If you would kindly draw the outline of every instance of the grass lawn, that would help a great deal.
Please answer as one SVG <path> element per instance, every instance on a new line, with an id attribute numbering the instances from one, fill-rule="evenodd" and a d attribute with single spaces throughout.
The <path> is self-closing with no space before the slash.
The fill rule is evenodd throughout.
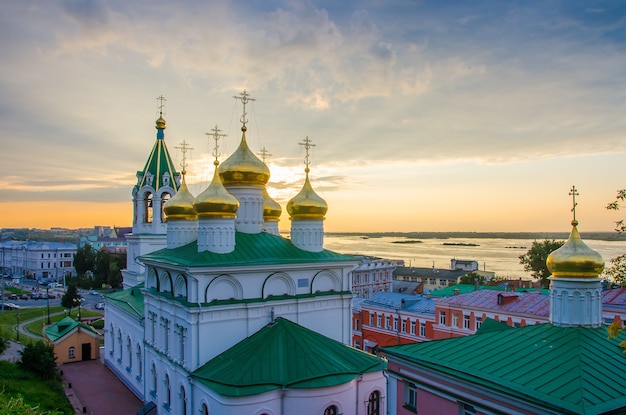
<path id="1" fill-rule="evenodd" d="M 48 411 L 58 411 L 63 414 L 75 414 L 74 410 L 65 395 L 60 381 L 45 381 L 38 378 L 34 375 L 19 368 L 16 364 L 4 361 L 0 361 L 0 390 L 3 395 L 13 397 L 22 396 L 24 403 L 30 407 L 38 407 L 39 412 Z"/>
<path id="2" fill-rule="evenodd" d="M 44 326 L 47 322 L 47 312 L 43 319 L 39 319 L 25 326 L 25 330 L 31 333 L 36 334 L 41 334 Z M 81 317 L 83 318 L 87 317 L 102 316 L 102 314 L 96 312 L 85 310 L 81 310 Z M 66 316 L 65 311 L 62 314 L 51 316 L 50 320 L 52 324 L 61 320 Z M 71 315 L 74 319 L 78 319 L 78 310 L 72 309 Z M 61 307 L 59 307 L 63 311 L 65 310 Z M 51 308 L 51 315 L 52 313 L 52 306 Z"/>
<path id="3" fill-rule="evenodd" d="M 38 318 L 38 319 L 25 327 L 26 330 L 34 334 L 41 335 L 44 323 L 47 323 L 47 307 L 37 307 L 35 308 L 24 308 L 17 310 L 5 310 L 4 313 L 0 313 L 0 331 L 6 336 L 15 340 L 16 336 L 17 315 L 18 313 L 20 322 Z M 59 321 L 65 316 L 65 309 L 60 306 L 51 306 L 50 309 L 51 318 L 50 319 L 52 323 Z M 100 316 L 103 314 L 89 310 L 81 309 L 81 317 L 87 317 Z M 78 309 L 72 309 L 72 317 L 77 318 L 78 313 Z M 61 312 L 61 314 L 54 316 L 53 314 Z"/>

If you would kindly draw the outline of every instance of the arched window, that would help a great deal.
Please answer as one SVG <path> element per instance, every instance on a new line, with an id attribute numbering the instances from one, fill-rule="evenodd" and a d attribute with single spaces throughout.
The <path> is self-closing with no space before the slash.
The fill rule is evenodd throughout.
<path id="1" fill-rule="evenodd" d="M 157 396 L 157 375 L 156 368 L 154 364 L 152 364 L 151 372 L 152 378 L 152 396 L 155 397 Z"/>
<path id="2" fill-rule="evenodd" d="M 113 324 L 111 324 L 110 327 L 110 355 L 112 356 L 114 355 L 115 343 L 115 333 Z"/>
<path id="3" fill-rule="evenodd" d="M 180 391 L 180 397 L 181 407 L 180 414 L 182 415 L 186 415 L 187 413 L 187 405 L 186 394 L 185 390 L 183 386 L 181 386 Z"/>
<path id="4" fill-rule="evenodd" d="M 169 376 L 170 375 L 166 374 L 165 379 L 165 398 L 164 403 L 169 407 L 171 403 L 171 398 L 170 381 Z"/>
<path id="5" fill-rule="evenodd" d="M 138 377 L 140 380 L 143 376 L 142 370 L 143 371 L 142 353 L 140 344 L 138 342 L 137 347 L 137 359 L 138 373 Z"/>
<path id="6" fill-rule="evenodd" d="M 118 332 L 119 353 L 118 361 L 121 363 L 122 362 L 123 352 L 123 342 L 121 329 L 119 329 Z"/>
<path id="7" fill-rule="evenodd" d="M 74 359 L 75 357 L 75 347 L 71 346 L 73 347 L 69 347 L 68 352 L 68 358 L 70 359 Z"/>
<path id="8" fill-rule="evenodd" d="M 163 209 L 165 205 L 165 204 L 171 197 L 172 196 L 168 193 L 163 193 L 161 199 L 161 207 L 160 211 L 161 217 L 161 222 L 164 223 L 166 222 L 166 217 L 165 213 Z"/>
<path id="9" fill-rule="evenodd" d="M 328 407 L 327 407 L 324 412 L 324 415 L 336 415 L 338 414 L 338 410 L 337 406 L 333 405 L 332 405 Z"/>
<path id="10" fill-rule="evenodd" d="M 152 223 L 153 217 L 153 195 L 151 192 L 147 192 L 144 197 L 144 204 L 145 208 L 144 215 L 144 222 L 147 223 Z"/>
<path id="11" fill-rule="evenodd" d="M 367 415 L 380 415 L 380 393 L 379 391 L 375 391 L 370 394 L 368 401 L 368 404 Z"/>
<path id="12" fill-rule="evenodd" d="M 132 354 L 132 342 L 130 337 L 131 336 L 127 337 L 127 345 L 128 363 L 128 367 L 129 373 L 132 372 L 133 355 Z"/>
<path id="13" fill-rule="evenodd" d="M 206 403 L 204 403 L 202 404 L 201 413 L 203 415 L 209 415 L 208 407 L 207 407 Z"/>

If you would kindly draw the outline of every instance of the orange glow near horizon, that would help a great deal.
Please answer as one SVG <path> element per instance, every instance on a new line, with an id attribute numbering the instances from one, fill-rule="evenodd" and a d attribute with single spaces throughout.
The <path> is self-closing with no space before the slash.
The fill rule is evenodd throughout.
<path id="1" fill-rule="evenodd" d="M 126 202 L 108 203 L 47 201 L 49 202 L 10 202 L 0 203 L 0 228 L 29 228 L 48 229 L 53 227 L 74 229 L 79 228 L 90 228 L 97 225 L 126 227 L 132 225 L 132 203 Z"/>

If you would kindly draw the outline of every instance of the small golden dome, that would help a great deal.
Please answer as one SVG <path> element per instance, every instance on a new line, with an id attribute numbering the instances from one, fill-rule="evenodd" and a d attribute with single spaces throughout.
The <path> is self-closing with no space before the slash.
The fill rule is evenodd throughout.
<path id="1" fill-rule="evenodd" d="M 213 179 L 208 188 L 196 197 L 194 204 L 196 210 L 199 218 L 235 218 L 239 205 L 237 198 L 227 191 L 221 181 L 218 172 L 218 162 L 215 160 L 215 170 Z"/>
<path id="2" fill-rule="evenodd" d="M 305 220 L 309 219 L 316 220 L 323 220 L 328 208 L 326 201 L 316 194 L 311 185 L 308 177 L 309 169 L 305 168 L 306 176 L 304 186 L 298 194 L 287 203 L 287 210 L 292 220 Z"/>
<path id="3" fill-rule="evenodd" d="M 277 220 L 280 218 L 282 211 L 280 204 L 273 200 L 264 187 L 263 192 L 263 201 L 264 199 L 263 208 L 263 216 L 264 220 Z"/>
<path id="4" fill-rule="evenodd" d="M 166 202 L 163 208 L 165 214 L 168 220 L 194 220 L 198 217 L 194 205 L 195 198 L 190 192 L 187 186 L 183 174 L 183 179 L 180 187 L 177 193 L 170 199 Z"/>
<path id="5" fill-rule="evenodd" d="M 562 277 L 567 278 L 597 278 L 604 268 L 604 261 L 601 255 L 587 246 L 583 241 L 580 236 L 577 229 L 578 222 L 573 219 L 572 224 L 573 228 L 566 243 L 558 249 L 552 252 L 548 257 L 546 263 L 554 278 Z"/>
<path id="6" fill-rule="evenodd" d="M 156 128 L 159 129 L 165 129 L 166 127 L 166 123 L 165 119 L 161 118 L 163 117 L 161 115 L 156 121 Z"/>
<path id="7" fill-rule="evenodd" d="M 269 181 L 270 173 L 269 169 L 266 164 L 257 157 L 248 147 L 245 136 L 245 126 L 241 128 L 243 132 L 241 143 L 235 152 L 225 161 L 220 165 L 219 172 L 222 182 L 226 186 L 263 186 Z"/>

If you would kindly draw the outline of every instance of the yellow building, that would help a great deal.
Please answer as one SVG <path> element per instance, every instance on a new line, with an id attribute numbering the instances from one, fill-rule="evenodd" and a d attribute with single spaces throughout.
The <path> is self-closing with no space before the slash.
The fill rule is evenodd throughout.
<path id="1" fill-rule="evenodd" d="M 48 343 L 53 346 L 57 364 L 69 363 L 78 361 L 100 359 L 99 351 L 101 336 L 94 328 L 86 324 L 77 321 L 70 317 L 66 317 L 56 323 L 49 326 L 44 329 L 44 335 Z"/>

